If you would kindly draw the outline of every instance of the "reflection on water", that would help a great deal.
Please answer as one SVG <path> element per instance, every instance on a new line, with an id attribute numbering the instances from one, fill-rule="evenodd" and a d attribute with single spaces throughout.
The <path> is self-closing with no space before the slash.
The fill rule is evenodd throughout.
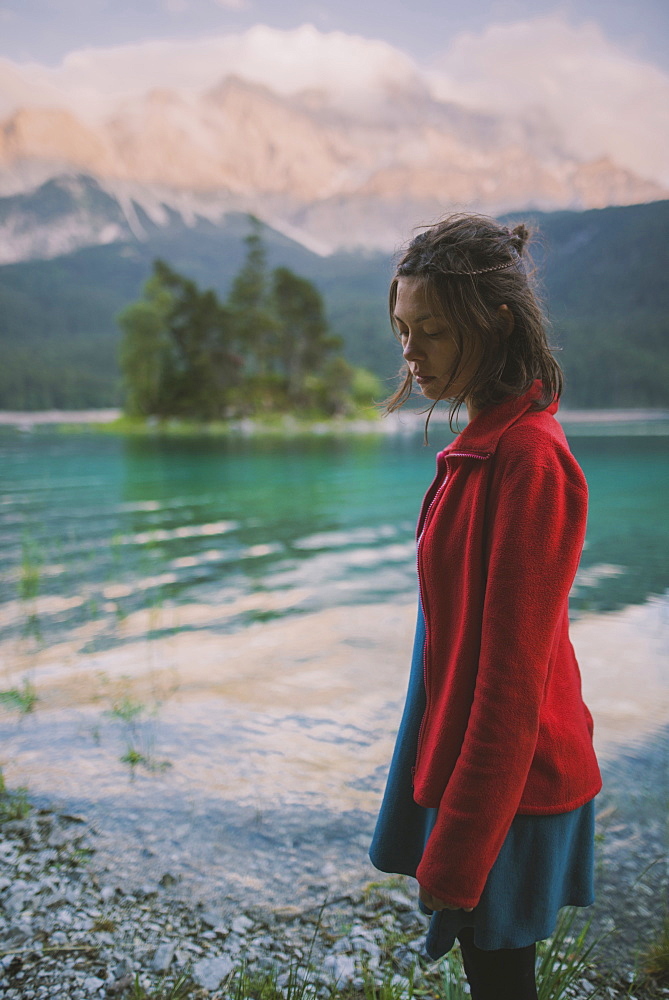
<path id="1" fill-rule="evenodd" d="M 100 856 L 133 878 L 160 877 L 167 866 L 202 894 L 256 892 L 279 901 L 334 879 L 339 886 L 371 874 L 364 851 L 381 790 L 405 691 L 415 611 L 413 518 L 433 470 L 434 456 L 411 437 L 285 442 L 138 441 L 36 434 L 28 439 L 0 438 L 3 478 L 0 496 L 0 690 L 32 683 L 40 699 L 31 715 L 0 708 L 6 780 L 89 815 L 100 829 Z M 622 748 L 642 747 L 669 722 L 667 660 L 669 564 L 664 506 L 669 469 L 666 438 L 577 438 L 571 443 L 590 483 L 591 504 L 586 547 L 572 597 L 572 635 L 610 784 L 627 781 L 625 768 L 616 769 Z M 647 789 L 652 808 L 664 809 L 666 794 Z"/>
<path id="2" fill-rule="evenodd" d="M 282 592 L 281 613 L 313 611 L 339 604 L 414 596 L 413 537 L 416 509 L 433 470 L 433 454 L 414 437 L 321 439 L 287 442 L 237 441 L 125 440 L 37 433 L 26 440 L 18 435 L 0 437 L 3 476 L 0 497 L 0 626 L 5 636 L 21 637 L 28 621 L 43 642 L 57 641 L 78 628 L 95 635 L 98 648 L 120 641 L 117 624 L 139 608 L 204 604 L 213 608 L 208 627 L 224 630 L 242 627 L 254 618 L 249 605 L 240 619 L 234 610 L 239 600 L 255 595 L 257 616 L 265 616 L 269 596 Z M 572 601 L 573 610 L 607 610 L 637 602 L 669 588 L 668 526 L 663 507 L 669 478 L 669 437 L 574 438 L 571 444 L 589 479 L 591 504 L 586 546 Z"/>

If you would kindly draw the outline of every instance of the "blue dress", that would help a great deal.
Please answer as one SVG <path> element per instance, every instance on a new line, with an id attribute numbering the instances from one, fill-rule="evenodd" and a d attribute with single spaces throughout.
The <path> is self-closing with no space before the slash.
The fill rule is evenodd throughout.
<path id="1" fill-rule="evenodd" d="M 479 903 L 469 914 L 462 909 L 433 912 L 419 904 L 420 908 L 431 917 L 425 947 L 430 958 L 436 960 L 452 949 L 459 930 L 466 927 L 474 928 L 474 944 L 484 950 L 524 947 L 553 934 L 560 907 L 568 905 L 584 907 L 594 902 L 594 799 L 577 809 L 556 815 L 516 815 L 498 856 L 489 874 Z M 419 729 L 425 707 L 425 692 L 423 675 L 424 619 L 420 605 L 407 698 L 391 764 L 385 792 L 370 850 L 370 859 L 378 870 L 414 877 L 426 843 L 436 819 L 437 810 L 421 807 L 413 801 L 411 770 L 415 760 Z"/>

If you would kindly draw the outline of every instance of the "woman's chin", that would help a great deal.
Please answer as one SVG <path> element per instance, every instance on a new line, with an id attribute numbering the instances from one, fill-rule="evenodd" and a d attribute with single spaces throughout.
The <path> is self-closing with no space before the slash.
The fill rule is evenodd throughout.
<path id="1" fill-rule="evenodd" d="M 443 392 L 443 387 L 435 383 L 429 382 L 423 385 L 418 385 L 419 393 L 425 398 L 434 401 L 445 398 L 442 394 Z"/>

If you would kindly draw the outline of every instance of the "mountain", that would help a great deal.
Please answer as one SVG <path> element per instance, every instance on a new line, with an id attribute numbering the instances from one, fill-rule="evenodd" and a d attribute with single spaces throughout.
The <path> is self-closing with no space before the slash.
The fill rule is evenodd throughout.
<path id="1" fill-rule="evenodd" d="M 26 224 L 18 201 L 11 205 L 0 229 L 2 261 L 29 259 L 111 240 L 119 225 L 132 229 L 137 205 L 157 224 L 176 212 L 187 221 L 198 215 L 219 222 L 227 211 L 252 211 L 277 229 L 295 232 L 305 244 L 327 251 L 343 247 L 394 248 L 418 222 L 431 220 L 454 207 L 469 207 L 494 215 L 518 209 L 579 209 L 655 201 L 669 195 L 660 183 L 637 176 L 608 158 L 579 159 L 567 150 L 559 129 L 540 111 L 515 117 L 473 111 L 436 98 L 419 85 L 392 93 L 371 115 L 335 108 L 323 91 L 309 90 L 288 96 L 232 75 L 198 95 L 157 88 L 97 119 L 85 121 L 68 108 L 21 107 L 0 124 L 0 189 L 6 196 L 28 194 L 55 177 L 85 174 L 97 180 L 100 191 L 119 206 L 97 204 L 91 216 L 84 197 L 68 215 L 65 236 L 55 223 Z"/>
<path id="2" fill-rule="evenodd" d="M 46 218 L 47 205 L 61 222 L 76 199 L 86 200 L 103 225 L 116 226 L 122 237 L 48 259 L 19 262 L 0 267 L 0 409 L 83 408 L 118 404 L 121 398 L 117 357 L 120 334 L 115 319 L 120 310 L 138 297 L 156 256 L 165 259 L 176 269 L 224 296 L 243 259 L 247 219 L 230 213 L 221 224 L 165 211 L 159 224 L 135 204 L 132 225 L 115 202 L 91 179 L 79 178 L 72 189 L 52 181 L 41 189 L 38 217 Z M 565 404 L 574 407 L 669 406 L 669 290 L 664 265 L 669 234 L 669 200 L 652 204 L 577 212 L 523 213 L 540 231 L 535 257 L 553 327 L 552 342 L 562 349 L 558 356 L 566 372 Z M 314 253 L 284 233 L 264 228 L 270 267 L 284 265 L 315 282 L 323 293 L 332 329 L 344 338 L 346 355 L 352 363 L 366 366 L 387 379 L 396 374 L 400 358 L 387 319 L 387 289 L 393 264 L 388 253 L 339 251 L 327 257 Z M 6 202 L 0 222 L 12 216 Z M 22 213 L 29 211 L 30 199 L 20 204 Z"/>
<path id="3" fill-rule="evenodd" d="M 138 225 L 133 225 L 136 209 L 129 210 L 117 199 L 102 189 L 92 178 L 63 176 L 46 182 L 33 191 L 0 199 L 0 263 L 55 257 L 81 246 L 110 243 L 143 234 Z"/>

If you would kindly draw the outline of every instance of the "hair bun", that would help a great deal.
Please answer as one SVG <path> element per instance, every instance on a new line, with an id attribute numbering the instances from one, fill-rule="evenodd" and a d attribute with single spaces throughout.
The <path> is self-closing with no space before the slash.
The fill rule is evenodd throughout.
<path id="1" fill-rule="evenodd" d="M 512 231 L 512 236 L 514 237 L 513 244 L 518 253 L 521 255 L 530 235 L 529 231 L 524 223 L 519 223 Z"/>

